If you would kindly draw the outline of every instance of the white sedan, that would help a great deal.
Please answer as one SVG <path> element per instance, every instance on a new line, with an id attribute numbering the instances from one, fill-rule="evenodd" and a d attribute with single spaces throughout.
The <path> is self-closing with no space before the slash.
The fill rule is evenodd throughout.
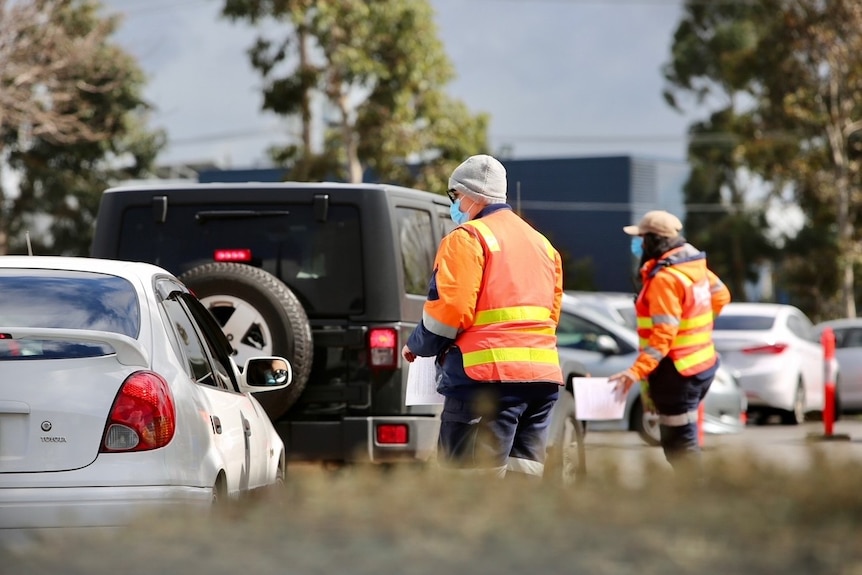
<path id="1" fill-rule="evenodd" d="M 0 535 L 59 527 L 100 527 L 124 525 L 141 510 L 181 504 L 209 507 L 220 498 L 230 498 L 284 481 L 285 447 L 253 393 L 284 388 L 293 380 L 290 364 L 281 357 L 249 358 L 241 372 L 231 356 L 233 350 L 215 320 L 186 287 L 167 271 L 149 264 L 70 257 L 0 256 Z"/>
<path id="2" fill-rule="evenodd" d="M 725 366 L 733 371 L 746 394 L 752 421 L 763 424 L 773 413 L 779 415 L 783 424 L 794 425 L 804 422 L 807 412 L 822 412 L 824 400 L 824 352 L 818 334 L 809 318 L 799 309 L 791 305 L 771 303 L 733 303 L 724 307 L 714 323 L 713 340 Z"/>

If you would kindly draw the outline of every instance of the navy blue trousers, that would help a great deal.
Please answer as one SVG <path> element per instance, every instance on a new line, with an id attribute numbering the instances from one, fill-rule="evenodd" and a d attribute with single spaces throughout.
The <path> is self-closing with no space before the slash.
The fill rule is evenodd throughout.
<path id="1" fill-rule="evenodd" d="M 509 473 L 517 473 L 540 478 L 543 473 L 551 411 L 559 393 L 559 386 L 552 384 L 531 384 L 527 391 L 522 384 L 518 388 L 520 393 L 511 393 L 517 384 L 501 384 L 477 385 L 474 393 L 468 398 L 445 397 L 438 444 L 438 461 L 445 467 L 484 472 L 502 477 Z"/>
<path id="2" fill-rule="evenodd" d="M 696 472 L 700 472 L 700 446 L 698 440 L 697 409 L 708 391 L 718 367 L 717 363 L 706 371 L 694 376 L 684 376 L 677 371 L 670 358 L 665 357 L 648 377 L 650 394 L 659 416 L 661 443 L 667 461 L 676 469 L 694 467 Z"/>

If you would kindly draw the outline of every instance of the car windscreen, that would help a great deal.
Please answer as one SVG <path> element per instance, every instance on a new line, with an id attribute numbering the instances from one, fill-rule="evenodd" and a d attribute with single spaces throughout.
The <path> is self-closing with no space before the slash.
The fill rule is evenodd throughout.
<path id="1" fill-rule="evenodd" d="M 775 317 L 771 316 L 751 315 L 730 315 L 720 314 L 714 321 L 714 330 L 727 330 L 750 331 L 770 330 L 775 322 Z"/>
<path id="2" fill-rule="evenodd" d="M 364 309 L 364 291 L 359 210 L 353 205 L 329 204 L 325 218 L 316 213 L 312 204 L 279 203 L 275 204 L 226 203 L 215 206 L 169 205 L 164 223 L 154 223 L 153 208 L 137 207 L 127 209 L 123 216 L 119 258 L 151 262 L 179 275 L 199 265 L 217 260 L 216 254 L 243 254 L 242 262 L 261 268 L 273 274 L 293 290 L 310 317 L 338 316 L 362 313 Z"/>
<path id="3" fill-rule="evenodd" d="M 136 291 L 128 280 L 108 274 L 77 271 L 18 269 L 0 269 L 0 335 L 0 359 L 24 359 L 31 358 L 48 359 L 93 357 L 114 353 L 113 348 L 106 344 L 40 338 L 10 339 L 3 328 L 55 328 L 106 331 L 120 333 L 136 339 L 140 329 L 141 315 Z"/>

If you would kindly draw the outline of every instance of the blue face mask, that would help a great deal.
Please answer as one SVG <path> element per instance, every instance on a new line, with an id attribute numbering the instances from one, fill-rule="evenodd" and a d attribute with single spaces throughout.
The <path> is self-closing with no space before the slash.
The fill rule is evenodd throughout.
<path id="1" fill-rule="evenodd" d="M 640 236 L 633 236 L 631 239 L 631 252 L 633 256 L 639 259 L 643 256 L 643 238 Z"/>
<path id="2" fill-rule="evenodd" d="M 458 198 L 451 204 L 450 209 L 450 214 L 451 218 L 456 225 L 461 225 L 469 221 L 470 217 L 468 213 L 465 213 L 460 210 L 461 198 Z"/>

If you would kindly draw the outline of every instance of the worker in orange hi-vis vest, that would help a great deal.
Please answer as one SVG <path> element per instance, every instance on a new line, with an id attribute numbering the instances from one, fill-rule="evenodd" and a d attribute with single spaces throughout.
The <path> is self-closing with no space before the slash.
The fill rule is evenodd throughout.
<path id="1" fill-rule="evenodd" d="M 556 346 L 556 329 L 560 315 L 563 288 L 561 256 L 548 240 L 520 217 L 507 204 L 507 181 L 504 166 L 490 155 L 471 156 L 453 171 L 448 184 L 452 218 L 458 226 L 442 240 L 436 256 L 422 318 L 401 351 L 405 361 L 412 362 L 417 356 L 438 358 L 438 392 L 444 396 L 438 445 L 438 459 L 442 466 L 484 472 L 501 477 L 511 473 L 540 478 L 543 473 L 550 412 L 563 383 Z"/>
<path id="2" fill-rule="evenodd" d="M 700 474 L 700 449 L 697 424 L 699 406 L 710 386 L 720 363 L 712 341 L 713 320 L 730 300 L 729 290 L 715 274 L 707 268 L 706 254 L 693 247 L 681 234 L 682 224 L 676 216 L 665 211 L 650 211 L 636 224 L 622 229 L 632 237 L 632 254 L 640 259 L 640 274 L 642 285 L 635 302 L 640 353 L 630 368 L 609 378 L 610 382 L 626 392 L 635 383 L 641 382 L 644 404 L 658 414 L 662 447 L 667 461 L 676 469 L 687 468 Z"/>

